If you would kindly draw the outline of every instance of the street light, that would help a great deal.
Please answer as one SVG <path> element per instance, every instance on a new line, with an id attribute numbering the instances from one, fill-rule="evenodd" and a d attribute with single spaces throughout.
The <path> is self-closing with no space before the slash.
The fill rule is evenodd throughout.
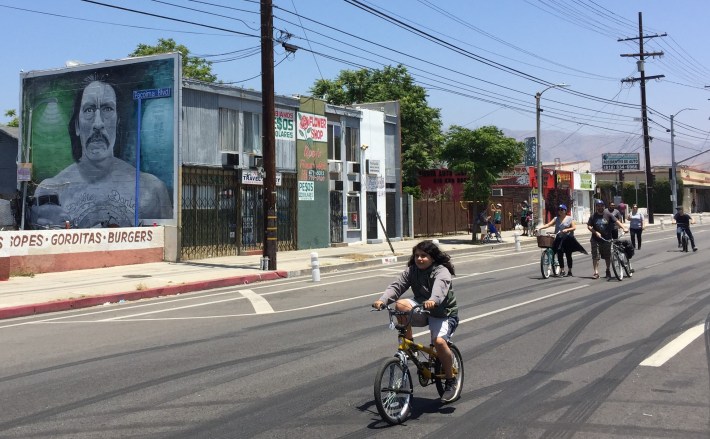
<path id="1" fill-rule="evenodd" d="M 538 206 L 538 210 L 537 214 L 538 218 L 538 227 L 544 226 L 543 215 L 544 210 L 543 188 L 542 164 L 540 134 L 540 114 L 542 111 L 540 107 L 540 99 L 543 93 L 551 88 L 564 87 L 569 87 L 569 85 L 564 83 L 551 85 L 535 95 L 536 103 L 536 129 L 537 133 L 536 144 L 537 174 Z"/>
<path id="2" fill-rule="evenodd" d="M 674 214 L 678 205 L 677 200 L 677 191 L 676 164 L 674 150 L 674 117 L 686 110 L 697 110 L 694 108 L 685 108 L 680 110 L 675 114 L 670 116 L 670 123 L 671 145 L 671 158 L 672 162 L 671 171 L 671 180 L 672 198 L 673 210 L 672 214 Z"/>

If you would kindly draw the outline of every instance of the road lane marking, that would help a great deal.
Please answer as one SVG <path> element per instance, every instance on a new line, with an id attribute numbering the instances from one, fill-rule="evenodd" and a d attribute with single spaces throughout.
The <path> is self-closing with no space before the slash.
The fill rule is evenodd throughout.
<path id="1" fill-rule="evenodd" d="M 658 351 L 639 364 L 642 366 L 659 367 L 666 363 L 670 359 L 703 334 L 704 329 L 704 325 L 700 324 L 687 330 L 666 345 Z"/>
<path id="2" fill-rule="evenodd" d="M 274 310 L 266 299 L 261 296 L 257 294 L 252 290 L 239 290 L 240 293 L 250 301 L 253 307 L 256 314 L 261 314 L 274 313 Z"/>
<path id="3" fill-rule="evenodd" d="M 584 288 L 589 286 L 589 284 L 584 284 L 575 287 L 564 290 L 544 296 L 515 304 L 507 307 L 505 307 L 475 316 L 466 319 L 460 320 L 459 324 L 460 324 L 476 320 L 493 315 L 512 309 L 513 309 L 560 295 L 568 293 L 579 289 Z M 424 335 L 429 334 L 429 331 L 423 331 L 414 335 L 415 337 Z"/>

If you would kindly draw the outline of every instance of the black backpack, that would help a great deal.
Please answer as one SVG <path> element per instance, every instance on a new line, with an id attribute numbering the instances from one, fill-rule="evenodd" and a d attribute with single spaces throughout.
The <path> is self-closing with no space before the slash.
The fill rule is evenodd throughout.
<path id="1" fill-rule="evenodd" d="M 630 241 L 626 240 L 621 240 L 621 245 L 623 246 L 623 250 L 626 255 L 628 259 L 630 259 L 634 256 L 635 252 L 634 246 L 632 245 Z"/>

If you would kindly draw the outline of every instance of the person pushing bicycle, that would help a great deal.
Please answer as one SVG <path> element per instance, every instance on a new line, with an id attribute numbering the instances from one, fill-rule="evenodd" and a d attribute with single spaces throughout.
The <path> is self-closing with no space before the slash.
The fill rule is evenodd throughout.
<path id="1" fill-rule="evenodd" d="M 679 249 L 681 246 L 681 234 L 684 229 L 690 240 L 692 249 L 694 252 L 697 251 L 695 244 L 693 235 L 690 229 L 690 224 L 695 224 L 695 220 L 688 214 L 684 213 L 683 206 L 676 206 L 676 213 L 673 217 L 673 221 L 677 226 L 676 230 L 678 245 Z"/>
<path id="2" fill-rule="evenodd" d="M 412 326 L 424 327 L 428 325 L 431 333 L 431 342 L 435 349 L 440 360 L 446 377 L 444 391 L 440 400 L 445 403 L 452 401 L 456 395 L 456 382 L 454 378 L 452 354 L 447 343 L 458 325 L 458 309 L 452 283 L 452 277 L 455 273 L 454 267 L 448 254 L 444 253 L 432 240 L 424 240 L 414 246 L 406 268 L 393 283 L 388 286 L 380 298 L 371 305 L 376 309 L 381 309 L 391 302 L 395 302 L 395 310 L 407 312 L 417 305 L 422 305 L 430 314 L 413 314 L 406 331 L 407 338 L 413 341 Z M 400 298 L 410 287 L 414 295 L 413 299 L 404 299 Z"/>

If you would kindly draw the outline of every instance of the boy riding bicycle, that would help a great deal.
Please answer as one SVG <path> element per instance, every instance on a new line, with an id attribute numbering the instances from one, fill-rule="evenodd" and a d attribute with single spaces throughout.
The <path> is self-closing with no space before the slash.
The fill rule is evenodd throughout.
<path id="1" fill-rule="evenodd" d="M 399 276 L 371 306 L 377 310 L 396 300 L 395 307 L 396 311 L 410 311 L 415 305 L 422 305 L 430 314 L 413 314 L 411 321 L 406 330 L 406 337 L 412 341 L 413 337 L 411 326 L 429 326 L 432 344 L 435 348 L 445 373 L 445 388 L 440 400 L 445 403 L 451 402 L 456 394 L 456 382 L 453 375 L 453 366 L 452 354 L 448 345 L 448 341 L 458 325 L 458 309 L 453 290 L 451 278 L 455 273 L 449 256 L 430 240 L 425 240 L 414 246 L 406 268 Z M 411 287 L 414 299 L 399 299 Z"/>

